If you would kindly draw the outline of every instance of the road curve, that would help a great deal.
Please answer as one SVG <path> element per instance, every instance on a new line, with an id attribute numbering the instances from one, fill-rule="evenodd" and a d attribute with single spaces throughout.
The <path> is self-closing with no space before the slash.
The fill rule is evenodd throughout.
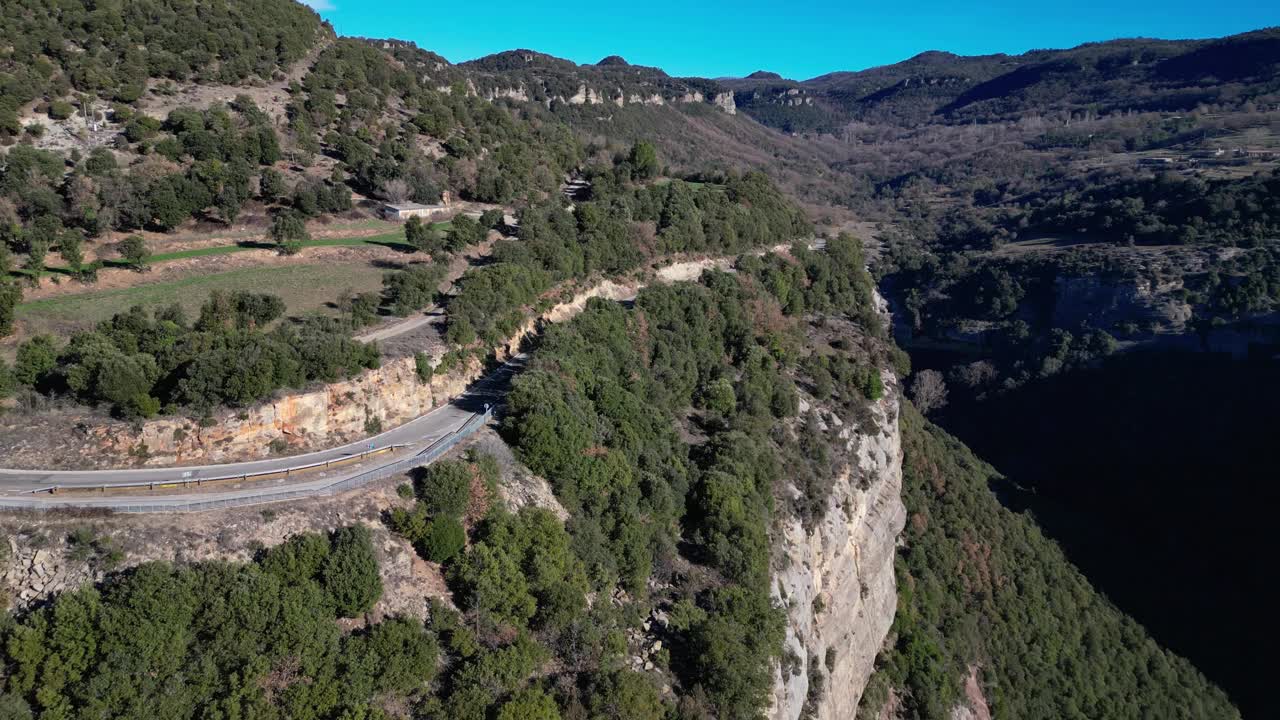
<path id="1" fill-rule="evenodd" d="M 518 356 L 471 386 L 464 395 L 417 418 L 377 436 L 335 448 L 299 455 L 238 463 L 196 466 L 87 471 L 63 471 L 0 469 L 0 508 L 97 507 L 110 508 L 127 507 L 166 509 L 182 503 L 223 500 L 230 504 L 244 504 L 248 501 L 269 502 L 282 496 L 295 497 L 321 492 L 353 477 L 402 463 L 422 454 L 456 433 L 490 405 L 498 404 L 513 373 L 523 364 L 524 356 Z M 230 486 L 236 478 L 274 473 L 273 482 L 249 480 Z M 181 491 L 160 495 L 152 492 L 150 485 L 185 488 Z M 205 480 L 211 483 L 208 489 L 198 489 Z M 304 466 L 309 469 L 289 473 Z"/>

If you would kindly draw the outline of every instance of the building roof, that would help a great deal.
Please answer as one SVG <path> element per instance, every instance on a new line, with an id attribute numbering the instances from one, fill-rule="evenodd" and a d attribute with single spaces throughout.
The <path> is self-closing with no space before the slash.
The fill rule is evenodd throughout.
<path id="1" fill-rule="evenodd" d="M 393 210 L 400 212 L 416 210 L 433 210 L 446 208 L 446 206 L 441 204 L 431 205 L 427 205 L 407 202 L 405 203 L 386 203 L 383 205 L 384 209 Z"/>

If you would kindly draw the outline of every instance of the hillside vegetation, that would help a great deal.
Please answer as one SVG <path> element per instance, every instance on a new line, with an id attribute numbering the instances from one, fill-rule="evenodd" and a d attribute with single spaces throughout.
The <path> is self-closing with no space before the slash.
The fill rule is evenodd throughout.
<path id="1" fill-rule="evenodd" d="M 837 237 L 826 252 L 744 260 L 744 273 L 709 272 L 699 282 L 649 288 L 629 307 L 595 299 L 578 318 L 551 329 L 512 391 L 504 432 L 522 460 L 548 479 L 571 519 L 564 525 L 547 510 L 527 508 L 511 514 L 495 495 L 500 473 L 493 457 L 477 454 L 435 464 L 416 479 L 414 506 L 390 512 L 387 522 L 426 558 L 442 564 L 460 614 L 433 598 L 428 626 L 398 617 L 342 634 L 334 618 L 362 616 L 380 595 L 366 532 L 341 529 L 331 540 L 303 535 L 265 552 L 254 565 L 143 566 L 3 621 L 5 710 L 21 718 L 29 707 L 40 718 L 161 714 L 167 717 L 207 717 L 210 710 L 232 716 L 343 718 L 682 718 L 761 717 L 781 646 L 785 615 L 770 601 L 770 528 L 773 517 L 822 506 L 845 444 L 799 415 L 799 387 L 816 386 L 850 423 L 884 390 L 877 380 L 890 355 L 877 327 L 855 329 L 834 345 L 808 337 L 811 324 L 870 315 L 871 287 L 856 240 Z M 641 674 L 628 659 L 643 649 L 650 664 Z"/>
<path id="2" fill-rule="evenodd" d="M 912 126 L 932 121 L 961 123 L 1017 120 L 1027 112 L 1039 113 L 1190 110 L 1199 105 L 1234 104 L 1244 97 L 1280 93 L 1276 70 L 1280 65 L 1280 30 L 1272 28 L 1216 40 L 1172 41 L 1148 39 L 1127 39 L 1085 44 L 1071 49 L 1034 50 L 1021 55 L 958 56 L 947 52 L 927 52 L 896 64 L 855 72 L 838 72 L 799 82 L 759 76 L 725 82 L 736 89 L 738 106 L 764 123 L 790 131 L 834 131 L 850 121 Z"/>
<path id="3" fill-rule="evenodd" d="M 203 0 L 194 3 L 175 0 L 136 0 L 95 3 L 8 0 L 0 20 L 4 49 L 0 54 L 0 134 L 18 135 L 18 108 L 43 96 L 52 102 L 72 94 L 94 96 L 106 101 L 133 103 L 146 92 L 148 81 L 237 83 L 253 78 L 268 79 L 304 56 L 319 38 L 333 33 L 312 10 L 291 0 L 261 0 L 249 3 L 230 0 Z"/>

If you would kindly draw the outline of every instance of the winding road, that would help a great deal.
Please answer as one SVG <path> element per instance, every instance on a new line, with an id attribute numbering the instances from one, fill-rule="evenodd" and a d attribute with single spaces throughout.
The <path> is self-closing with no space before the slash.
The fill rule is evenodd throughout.
<path id="1" fill-rule="evenodd" d="M 217 465 L 90 471 L 61 471 L 0 469 L 0 509 L 96 508 L 143 512 L 253 504 L 324 493 L 355 478 L 389 468 L 410 465 L 469 426 L 490 407 L 500 403 L 512 375 L 524 364 L 525 356 L 519 355 L 471 386 L 463 396 L 380 435 L 339 447 L 295 456 Z"/>

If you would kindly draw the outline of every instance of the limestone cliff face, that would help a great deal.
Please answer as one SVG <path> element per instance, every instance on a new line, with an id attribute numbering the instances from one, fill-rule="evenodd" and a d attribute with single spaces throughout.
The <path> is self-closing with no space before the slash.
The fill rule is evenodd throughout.
<path id="1" fill-rule="evenodd" d="M 729 115 L 737 115 L 737 108 L 734 94 L 731 92 L 721 92 L 715 94 L 711 99 L 711 103 Z"/>
<path id="2" fill-rule="evenodd" d="M 573 94 L 552 94 L 545 85 L 535 87 L 533 92 L 524 84 L 489 88 L 482 91 L 478 90 L 473 82 L 469 81 L 469 93 L 490 101 L 505 98 L 521 102 L 531 102 L 535 96 L 542 97 L 541 102 L 549 107 L 554 100 L 576 106 L 590 106 L 610 104 L 621 108 L 628 105 L 663 106 L 672 103 L 686 104 L 703 103 L 711 105 L 730 115 L 737 115 L 737 109 L 734 93 L 727 91 L 714 93 L 709 95 L 692 89 L 682 93 L 673 93 L 667 88 L 666 94 L 656 91 L 645 93 L 632 91 L 628 93 L 623 87 L 609 86 L 594 87 L 584 82 L 578 84 Z M 451 88 L 439 86 L 438 90 L 448 92 Z"/>
<path id="3" fill-rule="evenodd" d="M 388 429 L 416 417 L 460 394 L 483 370 L 475 360 L 447 374 L 436 375 L 427 383 L 418 378 L 413 356 L 393 360 L 359 376 L 310 391 L 283 395 L 272 401 L 239 412 L 225 411 L 207 426 L 182 417 L 158 419 L 133 427 L 118 422 L 90 427 L 85 443 L 87 455 L 109 464 L 143 456 L 145 465 L 162 465 L 229 462 L 269 456 L 271 442 L 281 440 L 288 446 L 299 448 L 339 445 L 369 434 L 366 428 L 377 425 Z"/>
<path id="4" fill-rule="evenodd" d="M 787 607 L 788 623 L 783 662 L 776 673 L 770 717 L 779 720 L 795 720 L 803 716 L 824 720 L 853 718 L 878 653 L 893 621 L 897 602 L 894 562 L 897 539 L 905 523 L 905 508 L 901 500 L 902 452 L 898 422 L 899 390 L 893 374 L 884 372 L 885 396 L 872 407 L 873 422 L 864 427 L 847 425 L 831 412 L 820 412 L 821 419 L 845 442 L 851 460 L 836 478 L 825 513 L 806 529 L 798 518 L 784 522 L 773 542 L 779 553 L 773 588 L 774 598 Z M 821 674 L 820 691 L 812 681 Z"/>

